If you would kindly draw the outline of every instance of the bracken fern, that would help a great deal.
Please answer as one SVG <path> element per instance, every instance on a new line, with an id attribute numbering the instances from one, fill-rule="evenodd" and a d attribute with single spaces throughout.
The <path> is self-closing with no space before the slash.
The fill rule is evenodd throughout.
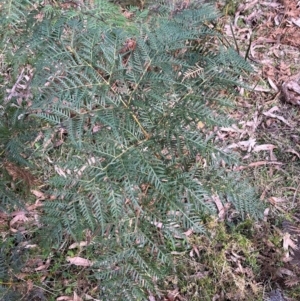
<path id="1" fill-rule="evenodd" d="M 92 268 L 94 277 L 99 278 L 101 295 L 104 300 L 144 300 L 149 291 L 158 293 L 156 282 L 172 269 L 170 247 L 176 248 L 176 239 L 185 237 L 184 232 L 190 229 L 195 233 L 205 233 L 202 216 L 217 213 L 211 196 L 218 193 L 222 202 L 231 202 L 242 215 L 250 214 L 255 217 L 261 216 L 261 206 L 250 188 L 239 184 L 223 170 L 222 165 L 230 166 L 236 162 L 234 156 L 219 149 L 213 144 L 213 136 L 199 128 L 199 122 L 207 127 L 230 124 L 230 120 L 222 112 L 222 105 L 227 102 L 242 74 L 252 69 L 235 51 L 222 45 L 222 37 L 208 25 L 219 16 L 211 6 L 193 0 L 189 5 L 170 7 L 163 3 L 144 11 L 144 15 L 130 21 L 121 15 L 116 7 L 106 1 L 95 0 L 88 2 L 78 1 L 69 6 L 55 3 L 35 7 L 28 19 L 23 13 L 15 19 L 25 18 L 28 22 L 26 46 L 21 38 L 16 51 L 22 53 L 19 69 L 28 63 L 34 72 L 30 82 L 30 95 L 16 106 L 19 97 L 3 98 L 4 110 L 16 110 L 8 115 L 10 119 L 14 115 L 30 135 L 27 127 L 32 126 L 35 137 L 26 138 L 31 144 L 24 143 L 25 132 L 18 141 L 34 148 L 31 153 L 21 156 L 17 144 L 13 152 L 29 162 L 36 162 L 44 169 L 45 192 L 52 198 L 44 202 L 43 230 L 48 242 L 58 247 L 67 234 L 78 240 L 84 239 L 89 231 L 90 246 L 96 259 Z M 12 152 L 11 142 L 3 145 L 6 157 Z M 16 158 L 20 164 L 26 164 Z"/>

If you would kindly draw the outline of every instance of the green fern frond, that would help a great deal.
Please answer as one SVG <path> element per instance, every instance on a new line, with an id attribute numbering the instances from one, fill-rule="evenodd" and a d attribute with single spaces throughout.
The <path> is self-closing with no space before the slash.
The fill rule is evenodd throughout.
<path id="1" fill-rule="evenodd" d="M 18 1 L 8 0 L 3 2 L 2 2 L 0 7 L 2 11 L 3 16 L 7 16 L 5 18 L 1 18 L 0 24 L 2 24 L 2 26 L 7 26 L 5 25 L 9 24 L 13 26 L 19 27 L 21 23 L 25 21 L 30 9 L 33 9 L 33 5 L 32 5 L 31 1 L 23 0 L 25 1 Z"/>
<path id="2" fill-rule="evenodd" d="M 220 34 L 209 28 L 208 23 L 218 16 L 211 5 L 199 5 L 198 1 L 191 1 L 191 7 L 183 9 L 162 4 L 157 12 L 149 10 L 145 16 L 148 22 L 141 22 L 141 15 L 131 21 L 125 18 L 114 5 L 103 0 L 79 2 L 65 11 L 58 2 L 37 9 L 30 17 L 39 16 L 40 20 L 32 22 L 26 45 L 19 34 L 17 50 L 22 54 L 16 68 L 29 63 L 35 72 L 30 82 L 32 96 L 29 103 L 19 106 L 15 99 L 5 106 L 3 116 L 7 116 L 7 125 L 3 123 L 2 131 L 6 140 L 0 143 L 6 155 L 23 164 L 33 161 L 45 172 L 43 190 L 50 198 L 44 202 L 41 234 L 48 239 L 42 244 L 58 247 L 64 239 L 84 240 L 88 231 L 91 242 L 90 247 L 96 259 L 91 271 L 100 281 L 100 295 L 107 300 L 145 300 L 148 291 L 159 294 L 156 284 L 172 266 L 171 251 L 178 249 L 178 238 L 185 239 L 185 231 L 192 230 L 196 233 L 205 233 L 202 216 L 217 213 L 211 198 L 217 191 L 222 202 L 230 202 L 244 217 L 248 214 L 258 217 L 262 210 L 254 192 L 231 177 L 223 168 L 224 162 L 229 168 L 236 163 L 234 155 L 217 148 L 214 139 L 198 128 L 200 121 L 209 129 L 215 126 L 230 123 L 221 106 L 231 100 L 219 95 L 224 88 L 229 95 L 240 82 L 241 75 L 252 68 L 232 50 L 224 47 L 220 40 Z M 13 196 L 2 194 L 5 208 Z M 20 14 L 19 21 L 27 16 Z M 37 132 L 42 133 L 37 141 Z M 121 289 L 116 292 L 116 284 Z M 25 51 L 27 43 L 30 49 Z"/>

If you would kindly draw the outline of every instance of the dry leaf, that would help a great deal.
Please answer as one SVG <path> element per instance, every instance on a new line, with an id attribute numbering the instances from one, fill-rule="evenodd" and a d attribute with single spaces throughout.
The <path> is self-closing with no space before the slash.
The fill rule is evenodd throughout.
<path id="1" fill-rule="evenodd" d="M 38 22 L 42 22 L 44 18 L 44 14 L 41 12 L 34 17 Z"/>
<path id="2" fill-rule="evenodd" d="M 83 266 L 88 267 L 93 265 L 93 262 L 87 259 L 80 257 L 68 257 L 66 258 L 68 262 L 77 266 Z"/>
<path id="3" fill-rule="evenodd" d="M 185 232 L 184 233 L 187 237 L 191 235 L 193 232 L 193 231 L 194 230 L 190 229 Z"/>
<path id="4" fill-rule="evenodd" d="M 181 299 L 179 293 L 178 289 L 174 289 L 176 290 L 170 291 L 168 292 L 167 297 L 169 301 L 175 301 L 177 297 L 178 299 L 179 297 L 179 301 Z"/>
<path id="5" fill-rule="evenodd" d="M 291 18 L 291 20 L 293 23 L 294 24 L 299 27 L 300 27 L 300 17 L 299 19 Z"/>
<path id="6" fill-rule="evenodd" d="M 216 301 L 219 300 L 220 296 L 221 295 L 215 294 L 213 298 L 212 297 L 212 301 Z"/>
<path id="7" fill-rule="evenodd" d="M 163 227 L 163 223 L 159 222 L 153 222 L 151 223 L 157 227 L 157 228 L 161 229 Z"/>
<path id="8" fill-rule="evenodd" d="M 197 124 L 197 129 L 200 130 L 204 128 L 205 126 L 205 124 L 201 121 L 200 120 Z"/>
<path id="9" fill-rule="evenodd" d="M 66 174 L 65 173 L 61 168 L 56 165 L 55 164 L 54 168 L 57 173 L 61 176 L 65 178 L 67 178 Z"/>
<path id="10" fill-rule="evenodd" d="M 294 278 L 290 278 L 285 281 L 285 285 L 288 285 L 286 286 L 291 287 L 299 284 L 300 282 L 300 278 L 298 277 L 292 277 Z"/>
<path id="11" fill-rule="evenodd" d="M 26 249 L 32 249 L 38 247 L 38 245 L 34 244 L 29 244 L 24 247 Z"/>
<path id="12" fill-rule="evenodd" d="M 291 80 L 282 84 L 282 93 L 284 96 L 285 100 L 289 103 L 296 105 L 300 105 L 300 86 L 297 81 Z"/>
<path id="13" fill-rule="evenodd" d="M 99 301 L 102 301 L 100 299 L 96 299 L 91 296 L 87 294 L 83 295 L 85 296 L 85 300 Z"/>
<path id="14" fill-rule="evenodd" d="M 28 187 L 35 185 L 38 181 L 35 178 L 29 171 L 24 168 L 18 166 L 11 162 L 5 161 L 4 164 L 3 164 L 9 175 L 12 177 L 13 181 L 17 180 L 21 180 L 25 182 Z"/>
<path id="15" fill-rule="evenodd" d="M 193 250 L 200 259 L 200 255 L 199 250 L 196 245 L 193 245 Z"/>
<path id="16" fill-rule="evenodd" d="M 282 268 L 278 268 L 277 271 L 277 273 L 282 277 L 283 275 L 294 276 L 296 275 L 290 270 L 286 268 L 280 267 Z"/>
<path id="17" fill-rule="evenodd" d="M 124 10 L 123 13 L 122 13 L 125 18 L 129 19 L 133 17 L 134 15 L 134 13 L 127 10 Z"/>
<path id="18" fill-rule="evenodd" d="M 272 110 L 267 111 L 269 112 L 265 112 L 262 114 L 268 117 L 275 118 L 279 120 L 280 120 L 286 124 L 290 127 L 292 127 L 292 126 L 284 117 L 274 114 L 271 112 L 270 111 Z"/>
<path id="19" fill-rule="evenodd" d="M 253 151 L 256 152 L 264 150 L 274 150 L 272 149 L 276 148 L 276 146 L 271 144 L 264 144 L 262 145 L 258 145 L 253 148 Z"/>
<path id="20" fill-rule="evenodd" d="M 281 6 L 281 4 L 279 3 L 268 2 L 264 1 L 265 2 L 260 2 L 260 5 L 274 8 Z"/>
<path id="21" fill-rule="evenodd" d="M 270 209 L 271 208 L 266 208 L 264 211 L 264 221 L 267 222 L 268 217 Z"/>
<path id="22" fill-rule="evenodd" d="M 275 204 L 280 203 L 286 202 L 286 199 L 282 198 L 275 197 L 271 197 L 267 200 L 273 205 L 277 205 Z"/>
<path id="23" fill-rule="evenodd" d="M 26 217 L 26 213 L 24 212 L 18 212 L 10 222 L 10 226 L 14 225 L 16 222 L 21 221 L 23 222 L 24 220 L 25 222 L 28 221 L 28 217 Z"/>
<path id="24" fill-rule="evenodd" d="M 220 130 L 226 132 L 233 132 L 242 133 L 245 131 L 243 130 L 238 128 L 237 125 L 233 125 L 230 127 L 221 127 Z"/>
<path id="25" fill-rule="evenodd" d="M 250 167 L 255 167 L 265 165 L 270 165 L 268 164 L 274 165 L 272 164 L 276 165 L 280 165 L 284 164 L 282 162 L 278 162 L 264 161 L 256 161 L 258 162 L 253 162 L 248 165 Z"/>
<path id="26" fill-rule="evenodd" d="M 279 91 L 278 87 L 276 85 L 273 80 L 269 77 L 267 79 L 271 87 L 277 92 Z"/>
<path id="27" fill-rule="evenodd" d="M 45 200 L 46 198 L 43 192 L 36 190 L 30 190 L 32 194 L 36 196 L 37 198 L 37 200 Z"/>
<path id="28" fill-rule="evenodd" d="M 98 123 L 97 123 L 93 126 L 92 131 L 92 133 L 96 133 L 100 131 L 103 127 L 104 126 Z"/>
<path id="29" fill-rule="evenodd" d="M 46 264 L 42 265 L 36 269 L 37 271 L 37 269 L 41 270 L 44 269 L 48 269 L 50 265 L 51 261 L 50 258 L 48 258 L 45 263 Z"/>
<path id="30" fill-rule="evenodd" d="M 155 297 L 152 295 L 150 295 L 148 299 L 150 300 L 148 301 L 156 301 Z"/>
<path id="31" fill-rule="evenodd" d="M 43 206 L 43 205 L 40 201 L 38 198 L 36 202 L 34 202 L 36 203 L 29 206 L 26 206 L 26 210 L 29 212 L 35 210 L 35 209 Z"/>
<path id="32" fill-rule="evenodd" d="M 285 151 L 291 153 L 292 153 L 296 155 L 297 155 L 297 156 L 300 160 L 300 154 L 296 151 L 292 149 L 288 149 L 288 150 Z"/>
<path id="33" fill-rule="evenodd" d="M 258 162 L 253 162 L 246 166 L 239 166 L 233 169 L 236 171 L 242 170 L 250 167 L 256 167 L 264 165 L 280 165 L 284 164 L 282 162 L 272 161 L 256 161 Z"/>
<path id="34" fill-rule="evenodd" d="M 77 294 L 74 290 L 74 294 L 73 301 L 83 301 L 83 299 L 77 295 Z"/>
<path id="35" fill-rule="evenodd" d="M 254 138 L 250 138 L 249 140 L 245 141 L 241 141 L 237 143 L 234 143 L 230 145 L 227 147 L 228 149 L 235 148 L 247 149 L 248 152 L 252 152 L 251 151 L 256 143 L 256 139 Z"/>
<path id="36" fill-rule="evenodd" d="M 88 244 L 88 242 L 87 241 L 83 241 L 78 243 L 72 243 L 74 244 L 70 245 L 68 249 L 74 249 L 78 247 L 81 247 L 89 245 Z"/>
<path id="37" fill-rule="evenodd" d="M 42 265 L 37 268 L 36 268 L 33 270 L 38 271 L 47 270 L 49 266 L 49 264 L 45 264 L 47 265 Z"/>
<path id="38" fill-rule="evenodd" d="M 270 149 L 270 160 L 273 161 L 277 161 L 277 159 L 273 151 L 273 149 Z"/>
<path id="39" fill-rule="evenodd" d="M 218 195 L 214 195 L 213 194 L 212 199 L 216 205 L 219 213 L 218 214 L 218 218 L 219 216 L 220 220 L 224 220 L 225 216 L 225 208 L 220 199 Z"/>
<path id="40" fill-rule="evenodd" d="M 271 92 L 271 89 L 263 87 L 264 86 L 257 86 L 259 85 L 251 87 L 251 89 L 257 92 L 264 92 L 266 93 Z"/>
<path id="41" fill-rule="evenodd" d="M 56 301 L 73 301 L 73 297 L 67 296 L 61 296 L 57 298 L 56 297 Z"/>
<path id="42" fill-rule="evenodd" d="M 242 128 L 248 127 L 250 128 L 250 133 L 255 133 L 255 132 L 257 128 L 260 124 L 261 122 L 261 118 L 258 117 L 259 115 L 258 111 L 255 111 L 253 115 L 253 120 L 251 121 L 241 121 L 240 124 L 244 127 Z M 248 129 L 242 131 L 243 134 L 247 134 L 249 131 Z"/>
<path id="43" fill-rule="evenodd" d="M 288 251 L 289 247 L 293 249 L 293 250 L 297 250 L 298 248 L 298 247 L 292 239 L 291 240 L 291 235 L 288 233 L 284 233 L 283 238 L 283 249 L 287 251 Z"/>

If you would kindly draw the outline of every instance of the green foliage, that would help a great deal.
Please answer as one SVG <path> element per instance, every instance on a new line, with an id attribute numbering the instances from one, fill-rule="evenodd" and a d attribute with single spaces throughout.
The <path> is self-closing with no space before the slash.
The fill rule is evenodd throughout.
<path id="1" fill-rule="evenodd" d="M 15 274 L 19 273 L 24 264 L 26 257 L 27 250 L 22 247 L 22 234 L 18 233 L 6 239 L 1 238 L 0 241 L 1 248 L 0 249 L 0 296 L 1 300 L 6 301 L 14 301 L 18 300 L 22 297 L 20 292 L 14 287 L 13 283 L 16 279 Z"/>
<path id="2" fill-rule="evenodd" d="M 4 72 L 14 66 L 16 74 L 2 85 L 14 84 L 1 100 L 6 123 L 1 124 L 1 136 L 6 137 L 1 145 L 3 159 L 34 168 L 40 173 L 44 171 L 45 192 L 50 197 L 44 204 L 43 229 L 41 235 L 43 248 L 48 244 L 57 249 L 68 234 L 75 240 L 89 240 L 94 249 L 93 276 L 100 280 L 101 297 L 105 300 L 144 300 L 149 291 L 158 293 L 157 281 L 173 269 L 169 245 L 176 250 L 176 239 L 185 237 L 184 232 L 190 229 L 195 233 L 205 233 L 202 216 L 217 213 L 211 195 L 219 194 L 222 203 L 231 202 L 243 217 L 248 213 L 257 218 L 262 214 L 260 204 L 252 190 L 245 184 L 238 183 L 222 166 L 231 167 L 237 159 L 214 145 L 213 135 L 209 131 L 213 126 L 230 124 L 230 120 L 222 113 L 222 107 L 228 100 L 243 72 L 251 70 L 250 66 L 231 49 L 223 47 L 221 37 L 208 24 L 218 16 L 211 6 L 192 2 L 189 8 L 178 6 L 171 8 L 162 4 L 148 10 L 129 22 L 114 5 L 104 1 L 96 0 L 92 3 L 67 7 L 55 3 L 20 9 L 16 4 L 14 15 L 5 7 L 14 22 L 16 49 L 4 50 L 2 58 Z M 26 32 L 19 32 L 19 20 L 26 20 Z M 1 46 L 6 45 L 8 37 L 4 35 Z M 204 130 L 199 129 L 200 122 L 206 126 Z M 20 79 L 21 69 L 27 74 Z M 24 6 L 28 2 L 15 1 Z"/>

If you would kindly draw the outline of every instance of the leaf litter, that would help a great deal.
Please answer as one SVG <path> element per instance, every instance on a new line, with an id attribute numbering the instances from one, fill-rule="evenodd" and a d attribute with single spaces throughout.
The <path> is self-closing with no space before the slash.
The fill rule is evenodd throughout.
<path id="1" fill-rule="evenodd" d="M 238 44 L 240 54 L 244 56 L 249 47 L 248 57 L 254 68 L 255 72 L 249 80 L 249 90 L 240 89 L 241 98 L 237 99 L 238 112 L 232 112 L 232 116 L 239 116 L 239 123 L 228 128 L 220 128 L 217 134 L 220 143 L 224 144 L 224 149 L 231 149 L 242 158 L 243 165 L 234 167 L 235 170 L 241 170 L 246 178 L 250 180 L 260 190 L 262 202 L 268 204 L 264 212 L 264 225 L 259 222 L 258 227 L 266 228 L 263 236 L 256 235 L 257 245 L 265 244 L 258 252 L 258 260 L 260 267 L 261 283 L 268 283 L 270 292 L 265 296 L 274 301 L 275 296 L 281 300 L 299 300 L 300 296 L 296 289 L 300 282 L 300 195 L 299 191 L 300 155 L 300 116 L 299 112 L 300 98 L 300 2 L 295 0 L 255 1 L 242 1 L 237 4 L 237 8 L 232 19 L 224 18 L 224 33 Z M 281 236 L 281 243 L 272 243 L 271 237 Z M 294 231 L 287 225 L 292 223 Z M 291 298 L 282 297 L 288 293 Z M 277 291 L 276 287 L 280 287 L 284 290 Z"/>

